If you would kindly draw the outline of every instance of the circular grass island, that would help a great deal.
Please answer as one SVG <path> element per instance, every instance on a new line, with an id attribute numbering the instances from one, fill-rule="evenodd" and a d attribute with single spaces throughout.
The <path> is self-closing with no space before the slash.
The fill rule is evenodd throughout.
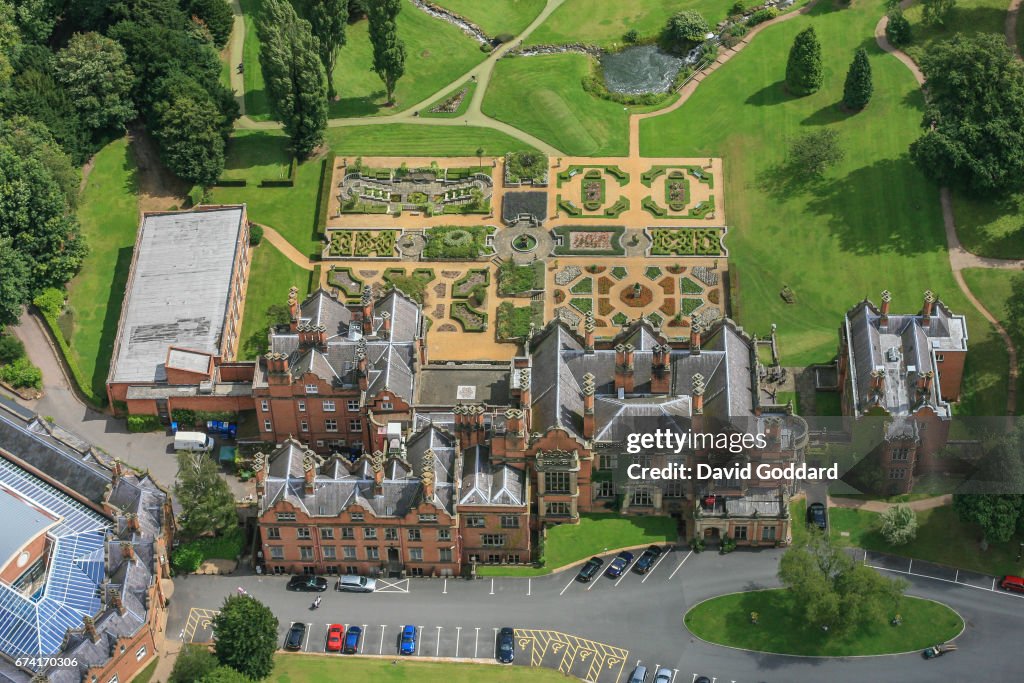
<path id="1" fill-rule="evenodd" d="M 793 594 L 786 588 L 723 595 L 697 604 L 685 614 L 684 623 L 687 629 L 696 636 L 710 643 L 768 653 L 793 655 L 835 657 L 891 654 L 920 650 L 952 639 L 961 633 L 964 627 L 963 619 L 950 608 L 940 603 L 925 599 L 903 596 L 899 605 L 888 618 L 899 614 L 902 623 L 896 627 L 887 621 L 872 628 L 854 628 L 845 633 L 826 632 L 806 622 L 800 605 Z M 752 622 L 751 613 L 757 613 L 757 625 Z"/>

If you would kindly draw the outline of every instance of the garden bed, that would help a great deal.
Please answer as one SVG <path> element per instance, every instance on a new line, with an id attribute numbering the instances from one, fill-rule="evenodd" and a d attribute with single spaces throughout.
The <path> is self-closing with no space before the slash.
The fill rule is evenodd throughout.
<path id="1" fill-rule="evenodd" d="M 452 298 L 472 298 L 477 305 L 481 305 L 486 297 L 486 289 L 489 284 L 489 269 L 471 269 L 465 273 L 462 277 L 453 283 L 451 293 Z"/>
<path id="2" fill-rule="evenodd" d="M 605 188 L 604 181 L 598 172 L 597 177 L 591 177 L 589 171 L 581 183 L 581 201 L 585 210 L 592 212 L 599 211 L 605 200 Z"/>
<path id="3" fill-rule="evenodd" d="M 623 288 L 619 295 L 620 301 L 627 306 L 638 308 L 643 308 L 650 304 L 653 299 L 653 291 L 648 287 L 637 282 L 635 286 Z"/>
<path id="4" fill-rule="evenodd" d="M 451 303 L 449 317 L 460 324 L 464 332 L 468 332 L 477 333 L 485 331 L 487 327 L 487 313 L 474 309 L 465 301 L 458 301 Z"/>
<path id="5" fill-rule="evenodd" d="M 496 338 L 500 341 L 507 341 L 524 338 L 529 333 L 530 325 L 534 318 L 533 309 L 531 305 L 516 307 L 510 302 L 503 302 L 496 309 Z"/>
<path id="6" fill-rule="evenodd" d="M 398 238 L 399 232 L 395 230 L 330 230 L 326 257 L 351 257 L 364 258 L 368 257 L 387 258 L 394 257 L 395 246 Z"/>
<path id="7" fill-rule="evenodd" d="M 600 177 L 602 171 L 613 178 L 621 186 L 626 186 L 629 182 L 629 174 L 616 165 L 573 165 L 556 175 L 556 186 L 561 187 L 563 183 L 567 182 L 577 175 L 589 169 L 597 170 L 597 176 Z"/>
<path id="8" fill-rule="evenodd" d="M 516 186 L 523 184 L 531 184 L 535 186 L 545 186 L 548 182 L 548 175 L 549 161 L 547 156 L 536 152 L 510 152 L 505 155 L 505 185 Z"/>
<path id="9" fill-rule="evenodd" d="M 554 248 L 554 255 L 623 255 L 625 250 L 621 244 L 621 238 L 625 230 L 624 226 L 593 227 L 587 226 L 560 226 L 551 231 L 556 238 L 560 238 L 561 243 Z"/>
<path id="10" fill-rule="evenodd" d="M 356 276 L 350 267 L 334 267 L 330 270 L 327 278 L 328 284 L 339 289 L 343 296 L 347 298 L 356 298 L 360 296 L 364 282 Z"/>
<path id="11" fill-rule="evenodd" d="M 528 293 L 534 290 L 544 290 L 544 262 L 540 261 L 527 265 L 518 265 L 511 261 L 504 261 L 498 268 L 498 293 L 505 296 L 512 296 L 523 293 Z"/>
<path id="12" fill-rule="evenodd" d="M 487 226 L 439 226 L 427 229 L 423 232 L 426 242 L 422 256 L 426 259 L 474 259 L 493 254 L 493 248 L 487 244 L 488 238 L 494 229 Z"/>
<path id="13" fill-rule="evenodd" d="M 721 236 L 723 232 L 718 228 L 650 228 L 651 241 L 650 256 L 717 256 L 722 254 Z"/>

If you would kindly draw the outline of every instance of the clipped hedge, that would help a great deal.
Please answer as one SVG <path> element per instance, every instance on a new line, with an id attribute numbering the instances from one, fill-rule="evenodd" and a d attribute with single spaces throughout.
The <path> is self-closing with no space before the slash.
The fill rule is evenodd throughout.
<path id="1" fill-rule="evenodd" d="M 320 180 L 317 198 L 317 216 L 315 230 L 315 234 L 322 236 L 326 234 L 326 225 L 328 218 L 328 212 L 331 196 L 331 185 L 336 159 L 336 154 L 332 151 L 322 162 Z"/>
<path id="2" fill-rule="evenodd" d="M 163 427 L 158 417 L 153 415 L 129 415 L 126 420 L 128 432 L 135 433 L 162 431 Z"/>
<path id="3" fill-rule="evenodd" d="M 260 181 L 259 187 L 294 187 L 297 170 L 298 162 L 297 158 L 293 156 L 290 163 L 288 176 L 284 179 L 265 179 Z"/>

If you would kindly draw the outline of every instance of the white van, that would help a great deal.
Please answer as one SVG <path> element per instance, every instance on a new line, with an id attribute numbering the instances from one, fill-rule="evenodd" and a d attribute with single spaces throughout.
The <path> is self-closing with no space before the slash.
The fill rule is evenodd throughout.
<path id="1" fill-rule="evenodd" d="M 176 451 L 201 451 L 208 452 L 212 450 L 214 445 L 214 439 L 201 432 L 188 432 L 180 431 L 175 434 L 174 447 Z"/>

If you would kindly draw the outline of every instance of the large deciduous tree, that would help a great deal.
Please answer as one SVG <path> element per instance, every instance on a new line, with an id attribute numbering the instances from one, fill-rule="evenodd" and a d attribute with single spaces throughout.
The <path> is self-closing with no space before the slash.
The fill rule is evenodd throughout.
<path id="1" fill-rule="evenodd" d="M 904 545 L 915 538 L 918 526 L 916 514 L 908 505 L 895 505 L 889 507 L 880 515 L 881 527 L 881 533 L 888 543 L 895 545 Z"/>
<path id="2" fill-rule="evenodd" d="M 820 89 L 823 81 L 821 46 L 813 27 L 809 26 L 798 34 L 795 38 L 789 54 L 786 70 L 785 79 L 787 87 L 791 93 L 800 96 L 810 95 Z"/>
<path id="3" fill-rule="evenodd" d="M 178 457 L 178 476 L 173 491 L 186 513 L 183 520 L 179 520 L 179 529 L 188 537 L 196 537 L 207 533 L 221 534 L 237 526 L 238 521 L 234 498 L 227 484 L 219 475 L 217 467 L 211 458 L 203 453 L 181 453 Z"/>
<path id="4" fill-rule="evenodd" d="M 404 75 L 406 52 L 404 42 L 398 37 L 396 20 L 401 8 L 401 0 L 375 0 L 367 6 L 370 42 L 373 48 L 373 67 L 385 85 L 388 105 L 394 104 L 394 92 L 397 81 Z"/>
<path id="5" fill-rule="evenodd" d="M 319 40 L 319 55 L 325 69 L 327 80 L 329 98 L 334 98 L 337 94 L 334 84 L 333 73 L 340 48 L 344 46 L 346 41 L 346 26 L 349 15 L 348 0 L 308 0 L 306 15 L 310 23 L 313 34 Z"/>
<path id="6" fill-rule="evenodd" d="M 986 549 L 990 541 L 1001 542 L 1009 541 L 1015 531 L 1024 530 L 1024 476 L 1024 430 L 1019 423 L 1015 428 L 997 438 L 986 450 L 971 478 L 963 483 L 953 498 L 953 507 L 961 521 L 976 524 L 982 529 L 981 548 Z"/>
<path id="7" fill-rule="evenodd" d="M 673 52 L 684 53 L 703 42 L 706 36 L 711 31 L 707 22 L 701 14 L 692 10 L 683 10 L 673 15 L 668 21 L 663 32 L 663 39 L 665 47 Z"/>
<path id="8" fill-rule="evenodd" d="M 931 26 L 939 26 L 943 25 L 948 21 L 953 10 L 956 4 L 956 0 L 922 0 L 922 22 Z"/>
<path id="9" fill-rule="evenodd" d="M 271 610 L 251 596 L 231 596 L 226 598 L 219 614 L 213 619 L 212 628 L 215 640 L 215 652 L 220 663 L 256 680 L 262 680 L 270 675 L 273 667 L 273 655 L 277 647 L 277 636 L 278 620 Z"/>
<path id="10" fill-rule="evenodd" d="M 312 34 L 310 23 L 297 15 L 291 4 L 284 0 L 265 0 L 256 25 L 261 44 L 259 58 L 271 106 L 283 125 L 292 142 L 293 149 L 298 156 L 305 157 L 322 142 L 327 120 L 328 107 L 325 69 L 319 55 L 320 48 L 318 39 Z"/>
<path id="11" fill-rule="evenodd" d="M 902 47 L 910 43 L 912 38 L 912 29 L 909 21 L 897 5 L 887 13 L 888 21 L 885 28 L 886 37 L 893 46 L 898 47 Z"/>
<path id="12" fill-rule="evenodd" d="M 843 105 L 847 108 L 853 110 L 862 110 L 870 100 L 873 91 L 872 74 L 871 68 L 865 48 L 858 48 L 848 71 L 844 85 Z"/>
<path id="13" fill-rule="evenodd" d="M 840 145 L 838 132 L 830 128 L 823 128 L 800 135 L 791 143 L 787 165 L 794 176 L 805 179 L 811 179 L 820 178 L 828 168 L 842 161 L 846 154 Z"/>
<path id="14" fill-rule="evenodd" d="M 922 125 L 926 132 L 910 146 L 911 156 L 922 171 L 938 183 L 978 193 L 1004 193 L 1024 186 L 1024 63 L 1014 58 L 1001 35 L 983 34 L 968 37 L 958 34 L 951 39 L 933 46 L 921 58 L 920 63 L 926 79 L 927 103 Z"/>
<path id="15" fill-rule="evenodd" d="M 200 20 L 208 29 L 215 45 L 219 48 L 223 48 L 230 36 L 232 30 L 234 19 L 233 13 L 227 0 L 192 0 L 188 5 L 191 15 Z"/>
<path id="16" fill-rule="evenodd" d="M 855 561 L 841 549 L 831 545 L 824 534 L 813 532 L 789 548 L 780 560 L 778 577 L 796 596 L 798 604 L 803 606 L 806 619 L 815 626 L 826 627 L 833 632 L 842 632 L 863 627 L 876 627 L 885 622 L 898 603 L 906 584 L 902 579 L 890 579 Z"/>
<path id="17" fill-rule="evenodd" d="M 168 679 L 168 683 L 194 683 L 201 680 L 208 674 L 218 668 L 218 661 L 215 655 L 209 651 L 207 645 L 185 644 L 177 656 L 172 670 Z"/>
<path id="18" fill-rule="evenodd" d="M 122 128 L 135 114 L 135 109 L 130 97 L 133 78 L 132 70 L 127 63 L 124 48 L 114 40 L 93 32 L 73 35 L 66 48 L 57 53 L 55 63 L 55 76 L 70 98 L 81 122 L 94 131 Z"/>

